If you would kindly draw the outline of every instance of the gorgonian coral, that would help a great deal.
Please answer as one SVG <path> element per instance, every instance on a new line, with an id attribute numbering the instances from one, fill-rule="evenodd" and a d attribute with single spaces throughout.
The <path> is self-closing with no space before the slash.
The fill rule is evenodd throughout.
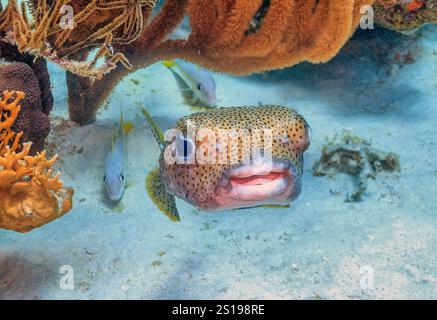
<path id="1" fill-rule="evenodd" d="M 354 32 L 362 15 L 359 10 L 365 5 L 372 4 L 375 0 L 332 0 L 326 1 L 308 0 L 166 0 L 160 10 L 151 19 L 148 11 L 143 14 L 148 18 L 139 37 L 128 44 L 114 45 L 115 52 L 122 52 L 132 66 L 131 70 L 118 66 L 109 76 L 97 81 L 81 78 L 73 74 L 68 75 L 70 115 L 72 120 L 84 124 L 94 120 L 96 110 L 109 95 L 115 85 L 125 77 L 128 73 L 145 67 L 160 60 L 181 58 L 217 71 L 241 75 L 287 67 L 305 61 L 317 63 L 325 62 L 334 57 Z M 192 31 L 184 39 L 169 39 L 173 32 L 182 22 L 187 17 Z"/>
<path id="2" fill-rule="evenodd" d="M 150 0 L 143 0 L 107 1 L 103 0 L 81 1 L 61 0 L 57 1 L 49 0 L 41 0 L 23 1 L 19 6 L 17 0 L 10 0 L 0 15 L 0 32 L 4 33 L 3 40 L 17 46 L 22 53 L 30 53 L 38 57 L 43 57 L 57 64 L 61 67 L 75 74 L 91 78 L 100 78 L 105 74 L 109 72 L 120 62 L 126 67 L 130 67 L 129 63 L 122 53 L 113 53 L 109 46 L 115 44 L 125 44 L 134 40 L 139 36 L 143 26 L 143 7 L 147 7 L 146 11 L 151 12 L 154 2 Z M 75 53 L 86 47 L 99 47 L 95 57 L 90 61 L 77 61 L 67 58 L 68 55 Z M 68 19 L 67 13 L 70 7 L 72 11 L 71 26 L 61 19 Z M 101 58 L 105 61 L 97 67 L 97 61 Z M 29 8 L 31 15 L 27 14 Z"/>
<path id="3" fill-rule="evenodd" d="M 15 133 L 11 129 L 21 109 L 19 103 L 24 97 L 24 92 L 5 91 L 0 101 L 0 228 L 22 232 L 26 232 L 43 225 L 63 215 L 72 209 L 73 189 L 64 187 L 60 179 L 60 174 L 54 174 L 52 168 L 57 160 L 57 156 L 47 160 L 45 151 L 31 157 L 29 154 L 32 143 L 19 143 L 23 133 Z"/>
<path id="4" fill-rule="evenodd" d="M 97 109 L 109 95 L 115 85 L 131 72 L 143 68 L 160 60 L 181 58 L 219 72 L 243 75 L 292 66 L 305 61 L 316 63 L 326 62 L 335 56 L 353 34 L 365 12 L 365 6 L 376 4 L 376 20 L 383 25 L 396 30 L 410 29 L 435 20 L 435 0 L 215 0 L 165 0 L 159 10 L 153 15 L 153 8 L 157 1 L 137 0 L 58 0 L 28 0 L 30 15 L 26 16 L 24 8 L 20 8 L 15 0 L 11 0 L 0 16 L 0 33 L 4 31 L 6 40 L 17 45 L 21 50 L 45 57 L 69 71 L 68 77 L 70 116 L 73 121 L 85 124 L 93 121 Z M 74 10 L 74 28 L 64 28 L 60 25 L 62 17 L 61 8 L 69 4 Z M 177 39 L 170 37 L 185 19 L 189 24 L 189 33 L 183 38 Z M 111 70 L 111 76 L 102 77 Z"/>

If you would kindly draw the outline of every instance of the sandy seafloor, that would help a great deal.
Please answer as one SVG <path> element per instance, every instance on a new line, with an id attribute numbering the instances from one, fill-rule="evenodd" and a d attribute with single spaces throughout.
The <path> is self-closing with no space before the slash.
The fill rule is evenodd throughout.
<path id="1" fill-rule="evenodd" d="M 184 103 L 172 74 L 159 64 L 132 74 L 115 89 L 107 105 L 100 109 L 96 124 L 78 128 L 60 118 L 67 119 L 67 98 L 63 71 L 51 66 L 55 104 L 49 148 L 61 154 L 64 182 L 76 189 L 74 210 L 64 217 L 28 234 L 0 231 L 0 298 L 47 299 L 295 299 L 318 299 L 437 298 L 437 76 L 437 27 L 429 26 L 412 38 L 386 31 L 373 31 L 357 35 L 333 61 L 323 65 L 304 64 L 291 69 L 242 78 L 216 74 L 220 106 L 268 104 L 272 103 L 293 106 L 306 117 L 313 130 L 312 144 L 306 154 L 303 193 L 288 209 L 252 209 L 214 213 L 202 212 L 179 200 L 182 222 L 174 223 L 158 212 L 146 194 L 144 182 L 147 173 L 156 166 L 159 150 L 152 136 L 146 129 L 139 108 L 146 106 L 163 129 L 170 128 L 179 117 L 193 111 Z M 312 177 L 311 168 L 326 138 L 346 128 L 353 129 L 354 133 L 372 141 L 374 147 L 399 154 L 402 169 L 400 173 L 382 173 L 371 183 L 362 203 L 344 203 L 345 194 L 352 188 L 352 179 L 345 175 L 329 178 Z M 120 205 L 115 207 L 106 201 L 102 183 L 103 162 L 114 126 L 118 122 L 121 104 L 126 118 L 135 122 L 136 128 L 129 140 L 128 180 L 130 184 Z M 75 290 L 60 290 L 60 268 L 63 264 L 74 268 Z M 374 288 L 361 288 L 360 283 L 365 265 L 374 270 Z"/>

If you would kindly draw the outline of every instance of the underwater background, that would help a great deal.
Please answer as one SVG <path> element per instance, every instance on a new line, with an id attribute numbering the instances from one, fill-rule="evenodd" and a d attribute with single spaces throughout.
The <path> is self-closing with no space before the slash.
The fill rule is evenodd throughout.
<path id="1" fill-rule="evenodd" d="M 302 194 L 288 209 L 258 208 L 212 213 L 206 213 L 178 200 L 182 221 L 175 224 L 158 211 L 148 196 L 144 185 L 147 174 L 156 167 L 160 151 L 141 114 L 141 107 L 146 107 L 162 129 L 168 129 L 182 116 L 195 112 L 184 100 L 172 74 L 159 63 L 127 76 L 113 91 L 107 103 L 98 111 L 96 123 L 80 127 L 68 120 L 65 72 L 53 65 L 49 65 L 55 104 L 51 115 L 52 129 L 47 145 L 48 152 L 61 156 L 58 168 L 66 185 L 75 187 L 74 209 L 62 218 L 24 235 L 0 229 L 0 299 L 323 299 L 372 299 L 437 298 L 437 168 L 436 164 L 437 108 L 437 26 L 426 26 L 414 35 L 408 36 L 382 29 L 359 31 L 333 60 L 321 65 L 301 64 L 292 68 L 245 77 L 215 74 L 219 106 L 256 106 L 260 104 L 278 104 L 293 107 L 306 118 L 312 129 L 311 145 L 305 156 Z M 344 202 L 355 181 L 345 173 L 330 177 L 313 177 L 313 164 L 320 158 L 322 146 L 336 134 L 349 129 L 356 135 L 371 142 L 373 147 L 399 155 L 401 172 L 379 173 L 375 180 L 371 180 L 361 202 Z M 135 127 L 128 140 L 127 187 L 121 203 L 114 205 L 108 201 L 102 180 L 105 156 L 110 146 L 112 134 L 119 121 L 121 107 L 126 120 L 134 122 Z M 74 268 L 75 290 L 62 290 L 59 285 L 62 265 Z M 365 289 L 361 284 L 364 266 L 374 271 L 374 287 Z"/>

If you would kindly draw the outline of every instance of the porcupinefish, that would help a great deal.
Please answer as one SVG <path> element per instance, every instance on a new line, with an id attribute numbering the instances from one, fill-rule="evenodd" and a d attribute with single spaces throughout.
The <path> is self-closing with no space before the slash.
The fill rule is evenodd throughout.
<path id="1" fill-rule="evenodd" d="M 189 90 L 192 94 L 191 100 L 193 104 L 203 104 L 210 107 L 215 107 L 217 102 L 216 91 L 216 84 L 214 79 L 210 72 L 195 65 L 181 60 L 167 60 L 162 62 L 162 64 L 171 70 L 175 75 L 177 77 L 182 80 L 186 87 L 182 90 Z"/>
<path id="2" fill-rule="evenodd" d="M 174 221 L 180 221 L 175 199 L 177 197 L 205 211 L 216 211 L 261 206 L 274 206 L 288 204 L 299 196 L 302 187 L 303 155 L 310 143 L 310 129 L 305 119 L 293 109 L 287 107 L 273 105 L 271 106 L 218 108 L 192 114 L 178 120 L 174 128 L 163 134 L 156 125 L 146 110 L 143 110 L 150 128 L 161 148 L 159 167 L 148 175 L 146 185 L 148 193 L 158 208 Z"/>
<path id="3" fill-rule="evenodd" d="M 120 201 L 123 195 L 126 183 L 125 178 L 126 145 L 127 141 L 127 136 L 133 128 L 133 124 L 129 122 L 124 122 L 122 113 L 121 115 L 119 129 L 118 127 L 115 131 L 112 138 L 111 149 L 108 153 L 105 162 L 104 181 L 109 199 L 113 201 Z"/>

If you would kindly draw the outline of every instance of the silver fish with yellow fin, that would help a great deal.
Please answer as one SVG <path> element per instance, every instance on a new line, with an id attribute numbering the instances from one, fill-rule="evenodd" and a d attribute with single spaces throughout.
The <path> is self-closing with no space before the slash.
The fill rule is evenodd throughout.
<path id="1" fill-rule="evenodd" d="M 109 199 L 113 201 L 120 201 L 123 195 L 126 183 L 125 176 L 125 170 L 127 150 L 126 151 L 127 137 L 133 128 L 133 124 L 129 122 L 124 122 L 123 116 L 121 113 L 120 120 L 120 126 L 115 131 L 112 138 L 111 146 L 111 150 L 108 152 L 105 163 L 105 167 L 104 178 L 103 178 Z"/>
<path id="2" fill-rule="evenodd" d="M 216 88 L 216 83 L 212 75 L 209 71 L 191 63 L 180 60 L 166 60 L 161 63 L 171 70 L 178 79 L 182 80 L 184 87 L 183 91 L 187 91 L 191 92 L 191 102 L 195 105 L 201 104 L 210 107 L 215 107 L 217 103 Z"/>

